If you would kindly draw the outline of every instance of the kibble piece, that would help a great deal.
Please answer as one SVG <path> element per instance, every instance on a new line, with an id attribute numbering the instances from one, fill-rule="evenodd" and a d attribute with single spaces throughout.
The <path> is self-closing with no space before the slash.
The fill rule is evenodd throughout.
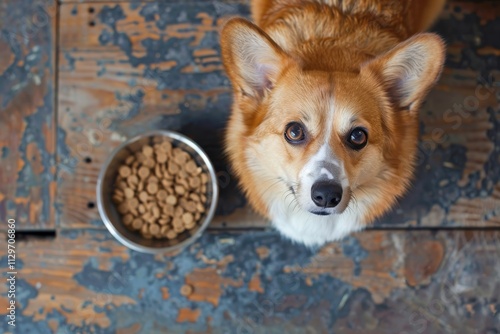
<path id="1" fill-rule="evenodd" d="M 181 206 L 177 206 L 174 211 L 174 216 L 181 217 L 183 215 L 184 211 L 184 210 Z"/>
<path id="2" fill-rule="evenodd" d="M 130 226 L 131 225 L 133 220 L 134 220 L 133 216 L 130 214 L 126 214 L 123 218 L 122 220 L 123 222 L 126 226 Z"/>
<path id="3" fill-rule="evenodd" d="M 145 145 L 142 149 L 142 153 L 147 157 L 151 157 L 153 154 L 153 148 L 151 146 Z"/>
<path id="4" fill-rule="evenodd" d="M 149 168 L 154 168 L 156 164 L 155 160 L 151 157 L 148 157 L 143 163 L 143 165 Z"/>
<path id="5" fill-rule="evenodd" d="M 149 196 L 148 196 L 147 192 L 143 191 L 142 190 L 139 194 L 139 200 L 144 203 L 146 203 L 148 199 Z"/>
<path id="6" fill-rule="evenodd" d="M 159 224 L 163 226 L 163 225 L 167 225 L 169 221 L 169 219 L 161 218 L 163 219 L 159 219 L 158 222 Z"/>
<path id="7" fill-rule="evenodd" d="M 174 195 L 175 197 L 175 193 L 173 188 L 171 187 L 170 187 L 166 188 L 166 190 L 168 195 Z"/>
<path id="8" fill-rule="evenodd" d="M 188 201 L 184 207 L 186 210 L 192 213 L 196 212 L 197 211 L 196 204 L 196 203 L 192 201 Z"/>
<path id="9" fill-rule="evenodd" d="M 177 233 L 173 230 L 169 230 L 166 235 L 167 238 L 170 239 L 175 239 L 177 237 Z"/>
<path id="10" fill-rule="evenodd" d="M 192 214 L 188 212 L 182 215 L 182 219 L 185 224 L 189 224 L 193 222 L 194 218 Z"/>
<path id="11" fill-rule="evenodd" d="M 176 193 L 181 196 L 185 194 L 185 192 L 186 192 L 184 187 L 180 185 L 176 185 L 178 186 L 174 186 L 176 187 L 174 188 Z"/>
<path id="12" fill-rule="evenodd" d="M 189 230 L 193 229 L 196 225 L 197 224 L 191 223 L 193 224 L 185 225 L 185 229 Z"/>
<path id="13" fill-rule="evenodd" d="M 149 228 L 148 224 L 143 224 L 141 228 L 141 233 L 143 236 L 147 234 L 149 234 Z"/>
<path id="14" fill-rule="evenodd" d="M 166 179 L 163 179 L 162 178 L 161 183 L 164 187 L 165 188 L 169 188 L 172 184 L 172 182 Z"/>
<path id="15" fill-rule="evenodd" d="M 188 173 L 185 170 L 181 169 L 180 169 L 177 175 L 177 177 L 179 177 L 183 179 L 188 179 L 190 177 Z"/>
<path id="16" fill-rule="evenodd" d="M 167 216 L 172 217 L 174 216 L 175 210 L 174 206 L 170 204 L 168 204 L 163 207 L 163 211 Z"/>
<path id="17" fill-rule="evenodd" d="M 132 165 L 135 160 L 135 158 L 132 154 L 131 156 L 127 157 L 125 161 L 125 164 L 130 166 L 131 165 Z"/>
<path id="18" fill-rule="evenodd" d="M 205 206 L 203 206 L 199 201 L 196 205 L 196 210 L 201 213 L 203 213 L 205 210 Z"/>
<path id="19" fill-rule="evenodd" d="M 133 209 L 137 209 L 137 208 L 139 204 L 139 200 L 138 202 L 137 198 L 130 198 L 132 199 L 128 200 L 128 204 L 129 208 Z"/>
<path id="20" fill-rule="evenodd" d="M 176 174 L 178 173 L 180 169 L 178 165 L 175 163 L 171 161 L 168 164 L 168 172 L 171 174 Z"/>
<path id="21" fill-rule="evenodd" d="M 185 284 L 187 285 L 183 285 L 180 290 L 181 295 L 186 296 L 188 296 L 192 294 L 193 292 L 193 287 L 191 285 Z"/>
<path id="22" fill-rule="evenodd" d="M 152 195 L 156 194 L 158 191 L 158 184 L 154 182 L 150 182 L 149 184 L 148 182 L 147 189 L 146 187 L 148 193 Z"/>
<path id="23" fill-rule="evenodd" d="M 185 229 L 186 229 L 184 225 L 177 225 L 179 226 L 174 226 L 174 231 L 179 234 L 185 231 Z"/>
<path id="24" fill-rule="evenodd" d="M 193 177 L 189 179 L 189 183 L 190 187 L 194 189 L 194 188 L 198 188 L 199 187 L 201 183 L 200 178 L 196 177 Z"/>
<path id="25" fill-rule="evenodd" d="M 117 204 L 122 203 L 124 199 L 124 197 L 119 195 L 115 193 L 112 198 L 114 203 Z"/>
<path id="26" fill-rule="evenodd" d="M 166 199 L 166 203 L 172 205 L 178 204 L 177 203 L 177 197 L 173 196 L 174 195 L 169 195 Z"/>
<path id="27" fill-rule="evenodd" d="M 168 171 L 168 167 L 166 163 L 164 164 L 162 164 L 161 170 L 163 173 L 163 177 L 164 179 L 170 181 L 168 182 L 172 182 L 174 178 L 174 174 L 172 174 Z"/>
<path id="28" fill-rule="evenodd" d="M 128 177 L 131 173 L 131 169 L 127 166 L 124 165 L 119 168 L 119 175 L 123 178 L 124 178 Z"/>
<path id="29" fill-rule="evenodd" d="M 164 202 L 166 199 L 168 195 L 166 190 L 162 189 L 158 191 L 156 195 L 157 199 L 161 202 Z"/>
<path id="30" fill-rule="evenodd" d="M 160 218 L 160 211 L 158 207 L 157 206 L 153 206 L 151 211 L 153 215 L 153 217 L 157 219 Z"/>
<path id="31" fill-rule="evenodd" d="M 174 159 L 177 164 L 182 165 L 186 163 L 186 162 L 189 158 L 189 154 L 181 150 L 179 151 L 176 152 L 178 153 L 175 153 Z"/>
<path id="32" fill-rule="evenodd" d="M 138 171 L 139 176 L 141 179 L 145 179 L 150 175 L 150 171 L 148 167 L 142 166 Z"/>
<path id="33" fill-rule="evenodd" d="M 184 178 L 180 177 L 176 177 L 176 182 L 180 185 L 181 185 L 186 188 L 190 188 L 189 187 L 188 181 Z"/>
<path id="34" fill-rule="evenodd" d="M 208 177 L 206 173 L 202 173 L 201 176 L 201 182 L 202 184 L 206 184 L 208 181 Z"/>
<path id="35" fill-rule="evenodd" d="M 196 213 L 195 214 L 195 221 L 199 221 L 201 216 L 201 214 L 202 213 L 198 212 Z"/>
<path id="36" fill-rule="evenodd" d="M 160 233 L 161 235 L 166 236 L 166 234 L 169 230 L 170 229 L 168 225 L 163 225 L 162 227 L 161 225 Z"/>
<path id="37" fill-rule="evenodd" d="M 172 225 L 173 227 L 178 226 L 183 226 L 184 224 L 181 217 L 175 216 L 172 221 Z"/>
<path id="38" fill-rule="evenodd" d="M 125 214 L 129 212 L 129 207 L 127 203 L 123 203 L 118 206 L 118 212 L 122 214 Z"/>
<path id="39" fill-rule="evenodd" d="M 138 217 L 139 215 L 137 209 L 138 208 L 130 208 L 130 212 L 134 217 Z"/>
<path id="40" fill-rule="evenodd" d="M 200 199 L 199 195 L 195 193 L 191 193 L 189 196 L 189 198 L 195 202 L 199 202 L 200 200 Z"/>
<path id="41" fill-rule="evenodd" d="M 196 167 L 197 169 L 196 163 L 192 160 L 191 160 L 186 164 L 185 168 L 187 172 L 191 174 L 195 174 L 196 172 Z"/>
<path id="42" fill-rule="evenodd" d="M 151 213 L 149 212 L 147 212 L 143 214 L 142 218 L 146 221 L 148 222 L 152 220 L 153 217 Z"/>
<path id="43" fill-rule="evenodd" d="M 159 183 L 159 179 L 154 175 L 152 175 L 148 178 L 147 182 L 150 183 L 150 182 Z"/>
<path id="44" fill-rule="evenodd" d="M 135 156 L 136 157 L 136 161 L 140 163 L 142 163 L 148 158 L 141 152 L 137 152 Z"/>
<path id="45" fill-rule="evenodd" d="M 146 211 L 146 209 L 144 205 L 142 204 L 141 203 L 138 207 L 138 210 L 140 214 L 144 214 Z"/>
<path id="46" fill-rule="evenodd" d="M 129 188 L 125 188 L 124 190 L 124 194 L 126 198 L 130 199 L 134 196 L 134 192 L 133 190 Z"/>
<path id="47" fill-rule="evenodd" d="M 163 173 L 161 169 L 161 165 L 159 164 L 158 163 L 155 167 L 155 176 L 159 179 L 161 179 L 163 177 Z"/>
<path id="48" fill-rule="evenodd" d="M 186 205 L 188 201 L 187 202 L 186 198 L 183 197 L 179 199 L 179 205 L 184 209 L 186 209 Z"/>
<path id="49" fill-rule="evenodd" d="M 154 236 L 158 235 L 160 232 L 160 226 L 157 224 L 151 224 L 149 227 L 149 233 L 153 235 Z"/>
<path id="50" fill-rule="evenodd" d="M 159 153 L 156 158 L 157 162 L 160 163 L 165 163 L 167 160 L 167 155 L 164 153 L 159 152 Z"/>
<path id="51" fill-rule="evenodd" d="M 167 153 L 171 152 L 172 148 L 172 144 L 170 142 L 166 141 L 162 143 L 161 142 L 160 146 L 163 151 Z"/>
<path id="52" fill-rule="evenodd" d="M 127 179 L 127 183 L 128 181 L 129 186 L 137 185 L 139 181 L 138 177 L 134 174 L 130 175 Z"/>
<path id="53" fill-rule="evenodd" d="M 137 218 L 133 220 L 132 224 L 132 228 L 135 230 L 139 230 L 141 229 L 143 225 L 143 221 L 139 218 Z"/>

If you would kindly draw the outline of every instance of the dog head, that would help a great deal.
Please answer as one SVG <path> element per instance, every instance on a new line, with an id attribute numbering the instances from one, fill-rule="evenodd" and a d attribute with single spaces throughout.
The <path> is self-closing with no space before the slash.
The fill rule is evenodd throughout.
<path id="1" fill-rule="evenodd" d="M 313 51 L 309 60 L 287 53 L 262 30 L 244 19 L 233 19 L 226 24 L 221 35 L 221 44 L 223 61 L 234 90 L 234 104 L 227 137 L 227 147 L 231 160 L 253 204 L 263 206 L 276 200 L 291 201 L 290 210 L 299 210 L 318 215 L 340 215 L 349 208 L 362 211 L 364 220 L 371 220 L 386 211 L 399 195 L 405 191 L 412 174 L 416 152 L 418 129 L 418 110 L 427 93 L 438 78 L 444 61 L 444 47 L 440 38 L 433 34 L 421 34 L 399 44 L 384 54 L 374 57 L 356 55 L 351 63 L 343 68 L 315 64 L 335 63 L 335 53 Z M 349 60 L 344 53 L 343 63 L 347 64 Z M 322 58 L 332 57 L 331 61 Z"/>

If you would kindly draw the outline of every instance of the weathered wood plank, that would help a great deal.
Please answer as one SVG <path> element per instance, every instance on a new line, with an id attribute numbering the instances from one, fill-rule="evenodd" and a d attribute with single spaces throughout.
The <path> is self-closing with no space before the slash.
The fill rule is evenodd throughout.
<path id="1" fill-rule="evenodd" d="M 212 158 L 218 172 L 222 189 L 219 213 L 231 213 L 238 207 L 244 207 L 244 198 L 235 191 L 236 186 L 229 174 L 222 156 L 220 142 L 229 110 L 230 98 L 229 83 L 223 72 L 219 54 L 217 31 L 227 14 L 244 13 L 246 6 L 216 3 L 205 3 L 162 5 L 159 9 L 157 3 L 132 6 L 111 4 L 81 5 L 61 6 L 61 21 L 65 28 L 61 35 L 59 114 L 60 133 L 58 146 L 60 167 L 58 200 L 61 208 L 60 225 L 73 228 L 92 225 L 102 227 L 95 205 L 95 185 L 100 167 L 114 147 L 126 138 L 152 128 L 166 128 L 180 131 L 196 139 Z M 246 208 L 242 208 L 241 219 L 244 215 L 248 218 L 235 226 L 248 226 L 248 221 L 257 222 L 262 220 Z M 162 22 L 151 22 L 154 13 L 161 13 L 164 17 Z M 89 15 L 93 15 L 96 23 L 93 27 L 86 24 Z M 141 25 L 134 33 L 127 29 L 129 24 Z M 145 40 L 142 49 L 136 50 L 131 46 Z M 87 41 L 78 46 L 79 42 L 84 34 Z M 220 227 L 226 221 L 218 218 Z M 126 41 L 130 36 L 134 42 L 130 44 Z M 86 43 L 96 46 L 87 48 Z"/>
<path id="2" fill-rule="evenodd" d="M 248 8 L 243 5 L 218 2 L 180 3 L 150 2 L 130 5 L 122 3 L 66 4 L 61 5 L 61 22 L 65 28 L 61 33 L 59 118 L 61 129 L 59 149 L 65 175 L 60 177 L 61 193 L 59 197 L 62 225 L 68 227 L 101 226 L 96 210 L 88 210 L 87 205 L 94 200 L 93 189 L 100 164 L 114 146 L 127 137 L 152 128 L 169 128 L 186 133 L 201 143 L 215 162 L 223 188 L 218 217 L 212 226 L 244 227 L 267 226 L 267 222 L 249 210 L 222 155 L 221 139 L 231 100 L 229 84 L 222 68 L 217 32 L 226 18 L 235 15 L 248 16 Z M 497 194 L 500 184 L 500 113 L 500 74 L 497 68 L 500 46 L 492 36 L 500 34 L 500 19 L 490 13 L 500 13 L 500 5 L 487 2 L 475 3 L 451 1 L 435 28 L 448 42 L 448 60 L 442 79 L 430 95 L 422 111 L 420 155 L 413 187 L 392 212 L 377 222 L 375 226 L 446 226 L 450 227 L 473 226 L 500 226 L 500 199 Z M 75 193 L 80 196 L 72 198 L 66 195 Z M 82 162 L 88 156 L 92 163 Z"/>
<path id="3" fill-rule="evenodd" d="M 55 180 L 55 135 L 56 131 L 54 102 L 55 94 L 55 33 L 56 3 L 52 0 L 27 1 L 7 0 L 0 3 L 0 93 L 0 223 L 0 229 L 4 230 L 7 219 L 16 219 L 19 230 L 50 229 L 54 228 L 55 207 L 54 206 L 56 185 Z"/>
<path id="4" fill-rule="evenodd" d="M 406 220 L 406 225 L 421 226 L 500 226 L 500 198 L 498 192 L 500 188 L 500 72 L 498 68 L 500 44 L 494 36 L 500 34 L 500 2 L 482 2 L 450 1 L 434 29 L 438 33 L 445 38 L 448 47 L 446 66 L 441 80 L 429 96 L 421 111 L 421 136 L 416 177 L 412 188 L 392 214 L 382 219 L 378 226 L 390 226 Z"/>
<path id="5" fill-rule="evenodd" d="M 18 265 L 17 286 L 19 291 L 17 329 L 21 333 L 36 328 L 36 333 L 115 332 L 151 333 L 156 332 L 183 333 L 189 330 L 193 332 L 298 333 L 484 333 L 494 333 L 500 326 L 499 299 L 500 231 L 472 231 L 434 232 L 422 231 L 367 231 L 317 250 L 293 244 L 270 232 L 256 232 L 240 234 L 205 234 L 198 242 L 179 254 L 170 257 L 146 255 L 130 251 L 116 242 L 107 232 L 89 231 L 64 231 L 54 240 L 26 240 L 17 242 Z M 6 313 L 6 284 L 0 286 L 0 314 Z M 181 295 L 180 288 L 185 284 L 192 285 L 193 293 L 187 296 Z M 0 267 L 6 264 L 6 249 L 0 249 Z M 6 323 L 2 322 L 0 328 L 7 331 Z"/>

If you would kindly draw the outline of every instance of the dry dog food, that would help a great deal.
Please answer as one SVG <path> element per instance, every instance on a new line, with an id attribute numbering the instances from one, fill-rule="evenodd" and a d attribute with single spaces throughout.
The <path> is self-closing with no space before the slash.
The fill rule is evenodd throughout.
<path id="1" fill-rule="evenodd" d="M 189 154 L 178 147 L 174 147 L 168 140 L 151 145 L 144 145 L 141 150 L 125 159 L 125 163 L 119 167 L 113 197 L 114 202 L 125 226 L 131 230 L 140 232 L 144 238 L 162 238 L 175 239 L 180 234 L 187 230 L 192 230 L 197 226 L 205 210 L 206 196 L 208 177 Z"/>

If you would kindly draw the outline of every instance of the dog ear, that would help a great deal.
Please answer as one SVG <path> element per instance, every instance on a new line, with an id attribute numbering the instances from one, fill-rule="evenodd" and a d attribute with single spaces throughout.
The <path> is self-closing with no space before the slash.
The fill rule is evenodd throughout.
<path id="1" fill-rule="evenodd" d="M 368 71 L 375 74 L 383 83 L 384 87 L 388 93 L 391 100 L 398 108 L 410 110 L 414 110 L 418 109 L 428 91 L 436 82 L 439 78 L 443 65 L 445 57 L 445 47 L 441 38 L 434 34 L 428 33 L 424 33 L 413 37 L 406 41 L 401 43 L 386 53 L 374 59 L 363 65 L 361 71 Z"/>
<path id="2" fill-rule="evenodd" d="M 268 90 L 272 89 L 279 74 L 281 69 L 285 66 L 288 57 L 285 53 L 268 35 L 255 25 L 241 18 L 236 18 L 227 22 L 221 33 L 221 46 L 223 62 L 227 73 L 232 81 L 233 87 L 237 87 L 241 89 L 243 94 L 255 97 L 260 97 Z"/>

